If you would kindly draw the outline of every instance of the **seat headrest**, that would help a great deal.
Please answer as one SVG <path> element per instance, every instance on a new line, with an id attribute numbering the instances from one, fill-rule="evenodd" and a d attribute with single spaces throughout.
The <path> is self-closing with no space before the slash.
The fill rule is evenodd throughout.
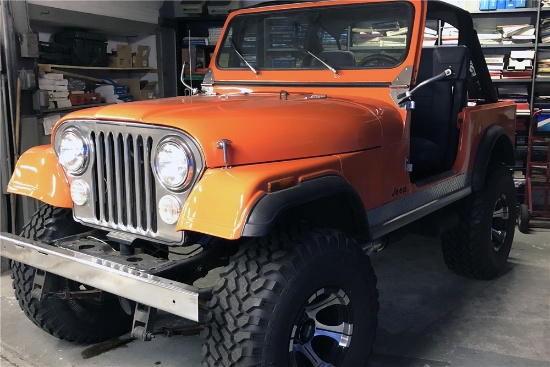
<path id="1" fill-rule="evenodd" d="M 435 49 L 433 53 L 433 75 L 436 75 L 449 68 L 454 72 L 449 76 L 446 77 L 442 80 L 465 80 L 468 74 L 470 61 L 469 56 L 469 52 L 466 46 L 442 46 Z"/>

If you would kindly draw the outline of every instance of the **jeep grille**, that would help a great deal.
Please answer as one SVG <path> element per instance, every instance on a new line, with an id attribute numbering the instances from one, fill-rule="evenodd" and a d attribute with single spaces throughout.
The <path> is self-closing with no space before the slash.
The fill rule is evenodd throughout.
<path id="1" fill-rule="evenodd" d="M 92 178 L 95 182 L 91 185 L 96 191 L 93 196 L 97 198 L 95 205 L 95 218 L 111 227 L 121 227 L 133 232 L 157 233 L 157 216 L 155 190 L 155 182 L 150 163 L 153 146 L 153 139 L 149 136 L 125 134 L 113 132 L 99 132 L 98 134 L 92 133 L 91 139 L 95 149 L 95 163 L 92 168 Z"/>
<path id="2" fill-rule="evenodd" d="M 90 226 L 116 232 L 126 233 L 139 237 L 153 239 L 158 242 L 169 244 L 183 243 L 183 233 L 176 230 L 177 224 L 167 224 L 158 218 L 158 200 L 166 195 L 173 195 L 184 205 L 193 186 L 204 170 L 205 166 L 202 152 L 195 140 L 181 130 L 145 124 L 91 120 L 69 120 L 62 123 L 56 130 L 54 138 L 54 145 L 65 130 L 71 128 L 78 129 L 90 144 L 89 155 L 90 161 L 85 171 L 77 176 L 68 175 L 69 183 L 78 178 L 88 183 L 91 191 L 90 198 L 85 205 L 73 205 L 73 214 L 76 220 Z M 152 163 L 157 146 L 163 139 L 172 136 L 178 136 L 190 150 L 195 167 L 190 185 L 183 191 L 174 192 L 165 187 L 157 180 Z"/>

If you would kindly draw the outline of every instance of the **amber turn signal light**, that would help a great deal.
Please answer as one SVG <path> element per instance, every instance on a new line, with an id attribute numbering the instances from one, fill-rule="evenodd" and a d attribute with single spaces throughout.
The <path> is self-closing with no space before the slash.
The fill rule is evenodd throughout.
<path id="1" fill-rule="evenodd" d="M 286 178 L 281 179 L 274 181 L 272 181 L 268 183 L 268 192 L 271 193 L 285 189 L 286 189 L 296 185 L 294 177 L 288 177 Z"/>

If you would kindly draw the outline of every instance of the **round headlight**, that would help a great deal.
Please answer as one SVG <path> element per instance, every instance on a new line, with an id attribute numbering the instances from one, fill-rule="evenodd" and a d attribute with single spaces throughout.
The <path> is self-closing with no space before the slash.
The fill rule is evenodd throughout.
<path id="1" fill-rule="evenodd" d="M 68 129 L 67 131 L 63 132 L 59 141 L 57 150 L 59 162 L 67 172 L 76 175 L 82 173 L 86 167 L 88 160 L 89 147 L 88 144 L 79 131 L 75 129 Z"/>
<path id="2" fill-rule="evenodd" d="M 154 163 L 156 175 L 160 182 L 168 189 L 176 191 L 185 187 L 191 179 L 193 171 L 193 162 L 190 154 L 186 146 L 178 139 L 174 137 L 170 137 L 159 143 L 156 152 Z"/>

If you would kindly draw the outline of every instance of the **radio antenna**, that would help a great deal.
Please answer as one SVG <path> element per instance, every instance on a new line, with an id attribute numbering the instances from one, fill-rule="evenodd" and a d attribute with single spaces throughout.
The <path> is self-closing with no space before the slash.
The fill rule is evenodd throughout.
<path id="1" fill-rule="evenodd" d="M 193 58 L 192 55 L 193 55 L 191 47 L 191 30 L 188 30 L 188 34 L 189 52 L 188 51 L 189 56 L 190 74 L 190 79 L 191 93 L 193 93 L 193 76 L 192 72 L 193 68 L 192 59 Z"/>

